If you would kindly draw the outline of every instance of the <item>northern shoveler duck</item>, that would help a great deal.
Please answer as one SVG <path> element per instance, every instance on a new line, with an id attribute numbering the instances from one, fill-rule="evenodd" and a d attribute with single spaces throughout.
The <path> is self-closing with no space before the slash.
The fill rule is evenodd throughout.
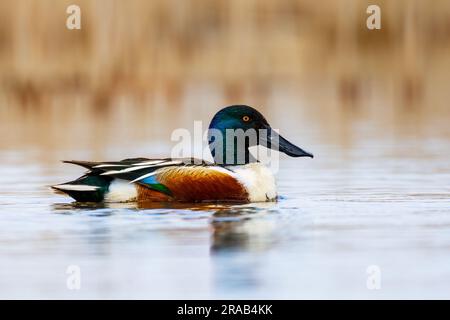
<path id="1" fill-rule="evenodd" d="M 208 131 L 209 146 L 215 163 L 194 159 L 159 159 L 135 158 L 118 161 L 95 162 L 87 161 L 62 161 L 87 168 L 88 172 L 76 180 L 52 186 L 54 190 L 64 193 L 81 202 L 103 202 L 150 201 L 164 202 L 169 201 L 194 202 L 223 201 L 251 202 L 274 201 L 277 196 L 274 176 L 270 170 L 251 155 L 248 148 L 258 144 L 283 152 L 292 157 L 312 157 L 314 156 L 289 142 L 272 129 L 263 115 L 253 108 L 245 105 L 233 105 L 225 108 L 216 113 L 211 122 Z M 231 140 L 228 129 L 246 131 L 253 128 L 256 133 L 255 139 L 245 138 L 244 147 L 238 150 L 238 144 L 233 136 L 233 143 L 227 144 Z"/>

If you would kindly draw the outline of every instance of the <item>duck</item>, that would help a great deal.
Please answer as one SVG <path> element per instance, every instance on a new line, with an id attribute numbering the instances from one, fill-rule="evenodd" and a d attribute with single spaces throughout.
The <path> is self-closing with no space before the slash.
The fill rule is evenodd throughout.
<path id="1" fill-rule="evenodd" d="M 259 145 L 282 152 L 291 157 L 305 157 L 314 158 L 313 154 L 306 151 L 285 139 L 271 127 L 263 115 L 254 108 L 247 105 L 232 105 L 219 110 L 212 119 L 207 132 L 208 144 L 213 160 L 212 162 L 194 158 L 129 158 L 118 161 L 89 161 L 67 160 L 62 162 L 84 167 L 87 171 L 80 177 L 72 181 L 51 186 L 54 191 L 71 197 L 78 202 L 121 202 L 140 201 L 163 202 L 236 202 L 243 203 L 277 201 L 277 193 L 274 175 L 270 169 L 253 156 L 248 148 Z M 242 140 L 236 132 L 244 135 Z"/>

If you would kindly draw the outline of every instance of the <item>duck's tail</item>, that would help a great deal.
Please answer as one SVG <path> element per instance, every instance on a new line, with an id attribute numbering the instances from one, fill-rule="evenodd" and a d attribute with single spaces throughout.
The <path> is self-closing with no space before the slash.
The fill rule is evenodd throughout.
<path id="1" fill-rule="evenodd" d="M 103 201 L 111 183 L 114 178 L 106 176 L 100 176 L 98 170 L 92 170 L 92 166 L 96 163 L 81 162 L 77 161 L 63 161 L 66 162 L 76 164 L 91 170 L 76 180 L 56 185 L 50 187 L 57 192 L 66 194 L 78 201 L 83 202 L 99 202 Z"/>

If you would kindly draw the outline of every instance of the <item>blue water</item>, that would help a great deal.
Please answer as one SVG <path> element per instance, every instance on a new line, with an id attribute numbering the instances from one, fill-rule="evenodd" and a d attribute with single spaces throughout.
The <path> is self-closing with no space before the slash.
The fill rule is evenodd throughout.
<path id="1" fill-rule="evenodd" d="M 390 141 L 366 140 L 344 147 L 333 144 L 316 144 L 313 149 L 316 159 L 291 159 L 283 156 L 277 177 L 281 199 L 275 203 L 239 205 L 162 205 L 117 204 L 95 206 L 75 204 L 68 198 L 52 193 L 46 186 L 69 179 L 82 172 L 79 168 L 59 164 L 52 158 L 43 159 L 38 151 L 11 150 L 0 152 L 2 161 L 0 187 L 0 298 L 162 298 L 450 298 L 450 154 L 449 141 L 437 138 L 425 141 L 412 139 L 399 144 Z M 79 268 L 79 289 L 68 286 L 70 266 Z M 371 265 L 378 269 L 376 289 L 367 284 Z"/>

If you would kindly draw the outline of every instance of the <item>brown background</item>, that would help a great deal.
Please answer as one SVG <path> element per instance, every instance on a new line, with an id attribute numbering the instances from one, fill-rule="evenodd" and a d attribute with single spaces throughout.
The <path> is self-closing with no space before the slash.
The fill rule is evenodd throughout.
<path id="1" fill-rule="evenodd" d="M 382 9 L 382 29 L 371 31 L 366 28 L 366 7 L 374 1 L 245 0 L 185 1 L 166 0 L 96 1 L 76 1 L 82 12 L 82 30 L 69 30 L 65 27 L 66 9 L 74 1 L 34 0 L 8 0 L 0 2 L 0 148 L 20 148 L 28 146 L 54 148 L 81 148 L 101 150 L 109 145 L 127 143 L 131 140 L 168 142 L 171 131 L 177 127 L 189 127 L 194 119 L 208 121 L 217 109 L 227 104 L 242 103 L 253 105 L 272 118 L 276 128 L 299 131 L 309 141 L 315 137 L 328 143 L 348 143 L 352 138 L 352 126 L 362 119 L 380 127 L 380 135 L 390 130 L 416 134 L 448 134 L 450 63 L 450 2 L 445 0 L 423 1 L 375 1 Z"/>

